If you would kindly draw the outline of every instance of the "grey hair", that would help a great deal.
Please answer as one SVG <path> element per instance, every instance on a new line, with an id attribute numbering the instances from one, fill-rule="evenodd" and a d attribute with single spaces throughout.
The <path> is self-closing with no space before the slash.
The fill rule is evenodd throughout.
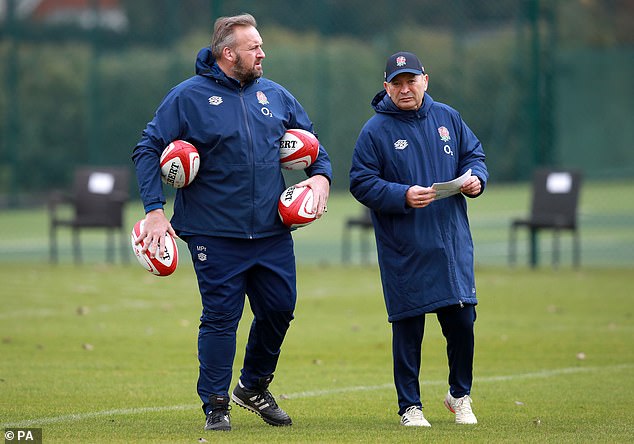
<path id="1" fill-rule="evenodd" d="M 212 38 L 211 47 L 212 54 L 215 59 L 220 59 L 222 52 L 225 47 L 233 48 L 235 44 L 235 35 L 233 31 L 235 26 L 249 26 L 258 27 L 255 19 L 251 14 L 245 13 L 240 15 L 228 17 L 221 17 L 216 20 L 214 26 L 214 30 Z"/>

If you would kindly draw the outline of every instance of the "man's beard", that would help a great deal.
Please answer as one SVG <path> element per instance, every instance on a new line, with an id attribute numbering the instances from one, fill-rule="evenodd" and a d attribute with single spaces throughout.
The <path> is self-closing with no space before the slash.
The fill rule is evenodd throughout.
<path id="1" fill-rule="evenodd" d="M 238 52 L 236 58 L 236 62 L 232 69 L 235 78 L 243 83 L 248 83 L 257 79 L 262 76 L 262 70 L 258 70 L 255 68 L 246 66 L 243 62 L 243 60 Z"/>

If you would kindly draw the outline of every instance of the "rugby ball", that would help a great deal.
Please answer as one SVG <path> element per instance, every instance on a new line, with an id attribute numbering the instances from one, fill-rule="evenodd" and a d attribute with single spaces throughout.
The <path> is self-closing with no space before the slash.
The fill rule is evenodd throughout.
<path id="1" fill-rule="evenodd" d="M 290 228 L 296 228 L 305 226 L 314 221 L 316 217 L 316 213 L 312 212 L 313 202 L 314 198 L 312 189 L 308 187 L 299 187 L 291 186 L 281 194 L 278 205 L 278 212 L 283 223 Z"/>
<path id="2" fill-rule="evenodd" d="M 163 182 L 175 188 L 181 188 L 191 184 L 198 172 L 200 163 L 200 158 L 197 149 L 190 143 L 183 140 L 175 140 L 168 145 L 164 150 L 160 158 L 161 177 Z"/>
<path id="3" fill-rule="evenodd" d="M 168 276 L 176 270 L 178 263 L 178 249 L 174 237 L 166 232 L 165 238 L 166 252 L 165 250 L 162 257 L 151 258 L 149 251 L 142 253 L 141 251 L 144 245 L 144 241 L 137 245 L 135 241 L 140 234 L 145 221 L 141 220 L 135 224 L 131 233 L 131 243 L 134 254 L 141 265 L 148 271 L 158 276 Z"/>
<path id="4" fill-rule="evenodd" d="M 319 142 L 315 135 L 309 131 L 301 129 L 288 129 L 280 140 L 280 160 L 282 168 L 290 170 L 301 170 L 307 168 L 317 159 L 319 152 Z"/>

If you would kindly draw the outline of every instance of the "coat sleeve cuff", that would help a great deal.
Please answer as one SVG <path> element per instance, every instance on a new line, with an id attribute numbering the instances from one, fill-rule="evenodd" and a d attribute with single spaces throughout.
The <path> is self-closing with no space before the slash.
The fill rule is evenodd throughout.
<path id="1" fill-rule="evenodd" d="M 155 203 L 147 205 L 144 207 L 146 215 L 148 212 L 158 209 L 163 209 L 163 204 L 159 202 L 160 203 Z"/>

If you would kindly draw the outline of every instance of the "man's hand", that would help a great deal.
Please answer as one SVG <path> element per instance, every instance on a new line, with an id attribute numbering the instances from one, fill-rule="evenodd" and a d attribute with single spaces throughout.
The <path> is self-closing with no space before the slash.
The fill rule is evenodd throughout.
<path id="1" fill-rule="evenodd" d="M 144 226 L 139 236 L 135 241 L 136 246 L 143 242 L 142 254 L 149 250 L 151 258 L 155 258 L 158 251 L 158 256 L 162 258 L 166 248 L 165 241 L 165 233 L 167 232 L 176 238 L 176 235 L 169 221 L 165 215 L 163 209 L 157 209 L 147 213 L 145 219 Z"/>
<path id="2" fill-rule="evenodd" d="M 480 179 L 476 176 L 472 175 L 460 188 L 461 193 L 470 196 L 477 196 L 482 191 Z"/>
<path id="3" fill-rule="evenodd" d="M 295 185 L 297 187 L 302 187 L 307 186 L 312 189 L 314 198 L 312 211 L 316 214 L 316 218 L 320 218 L 326 210 L 330 187 L 330 184 L 327 178 L 323 175 L 317 174 Z"/>
<path id="4" fill-rule="evenodd" d="M 414 185 L 407 190 L 406 195 L 406 201 L 407 205 L 413 208 L 422 208 L 428 205 L 433 201 L 436 196 L 436 190 L 430 187 L 425 187 Z"/>

